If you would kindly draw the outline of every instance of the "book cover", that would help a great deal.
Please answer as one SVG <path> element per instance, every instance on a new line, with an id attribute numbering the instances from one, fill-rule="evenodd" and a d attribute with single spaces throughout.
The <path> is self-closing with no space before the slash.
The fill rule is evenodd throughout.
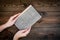
<path id="1" fill-rule="evenodd" d="M 29 5 L 20 15 L 20 16 L 15 23 L 16 27 L 21 30 L 21 29 L 25 29 L 30 27 L 38 21 L 41 17 L 41 15 L 36 11 L 32 5 Z"/>

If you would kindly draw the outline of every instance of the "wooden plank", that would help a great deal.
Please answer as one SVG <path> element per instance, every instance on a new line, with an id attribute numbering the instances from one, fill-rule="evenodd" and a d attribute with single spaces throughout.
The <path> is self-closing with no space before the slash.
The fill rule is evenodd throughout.
<path id="1" fill-rule="evenodd" d="M 20 11 L 24 9 L 26 9 L 21 5 L 6 5 L 6 7 L 3 6 L 5 5 L 0 5 L 0 12 L 9 12 L 7 11 L 11 12 L 15 11 L 13 12 L 17 11 Z"/>
<path id="2" fill-rule="evenodd" d="M 60 23 L 37 23 L 33 25 L 33 27 L 40 28 L 60 28 Z"/>
<path id="3" fill-rule="evenodd" d="M 6 5 L 6 7 L 4 7 L 0 5 L 0 11 L 15 11 L 24 10 L 25 9 L 23 4 L 23 6 L 21 5 L 16 5 L 18 6 L 14 5 Z M 39 6 L 32 5 L 39 11 L 60 11 L 60 6 L 56 7 L 55 7 L 46 6 L 48 7 L 44 6 L 44 7 L 39 5 Z"/>
<path id="4" fill-rule="evenodd" d="M 6 11 L 8 12 L 0 12 L 0 17 L 9 17 L 14 15 L 18 13 L 21 13 L 17 11 L 15 12 L 11 11 L 13 12 Z"/>
<path id="5" fill-rule="evenodd" d="M 37 10 L 42 11 L 59 11 L 60 9 L 60 7 L 36 7 Z"/>
<path id="6" fill-rule="evenodd" d="M 46 12 L 46 16 L 54 16 L 55 17 L 60 16 L 60 12 L 58 11 L 54 11 L 56 12 L 53 11 L 51 12 Z"/>

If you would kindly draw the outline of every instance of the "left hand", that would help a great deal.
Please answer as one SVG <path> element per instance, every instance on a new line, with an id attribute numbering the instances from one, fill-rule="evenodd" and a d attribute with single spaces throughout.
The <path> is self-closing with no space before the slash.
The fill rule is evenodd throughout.
<path id="1" fill-rule="evenodd" d="M 0 32 L 7 28 L 12 26 L 18 18 L 20 13 L 18 14 L 17 14 L 11 17 L 10 18 L 7 23 L 6 23 L 2 25 L 0 25 Z"/>
<path id="2" fill-rule="evenodd" d="M 9 27 L 13 25 L 18 18 L 19 14 L 15 14 L 15 15 L 10 17 L 10 18 L 7 22 L 6 24 L 5 22 L 5 26 Z"/>

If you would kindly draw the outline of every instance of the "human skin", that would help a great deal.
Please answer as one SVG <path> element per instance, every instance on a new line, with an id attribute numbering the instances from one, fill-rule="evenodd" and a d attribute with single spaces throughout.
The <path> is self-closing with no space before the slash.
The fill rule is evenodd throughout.
<path id="1" fill-rule="evenodd" d="M 16 14 L 10 17 L 10 18 L 5 24 L 1 25 L 0 26 L 0 32 L 7 28 L 11 27 L 13 24 L 14 26 L 14 24 L 18 18 L 20 14 L 19 12 L 18 14 Z M 18 40 L 19 38 L 27 36 L 31 29 L 32 28 L 28 28 L 28 29 L 21 30 L 16 33 L 13 38 L 13 40 Z"/>

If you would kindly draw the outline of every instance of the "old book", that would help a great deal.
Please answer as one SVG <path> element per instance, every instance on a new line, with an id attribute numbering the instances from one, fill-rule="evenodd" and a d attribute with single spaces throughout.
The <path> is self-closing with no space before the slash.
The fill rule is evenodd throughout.
<path id="1" fill-rule="evenodd" d="M 38 21 L 41 17 L 41 15 L 36 11 L 32 5 L 29 5 L 20 15 L 20 16 L 15 23 L 16 27 L 21 30 L 21 29 L 25 29 L 30 27 Z"/>

